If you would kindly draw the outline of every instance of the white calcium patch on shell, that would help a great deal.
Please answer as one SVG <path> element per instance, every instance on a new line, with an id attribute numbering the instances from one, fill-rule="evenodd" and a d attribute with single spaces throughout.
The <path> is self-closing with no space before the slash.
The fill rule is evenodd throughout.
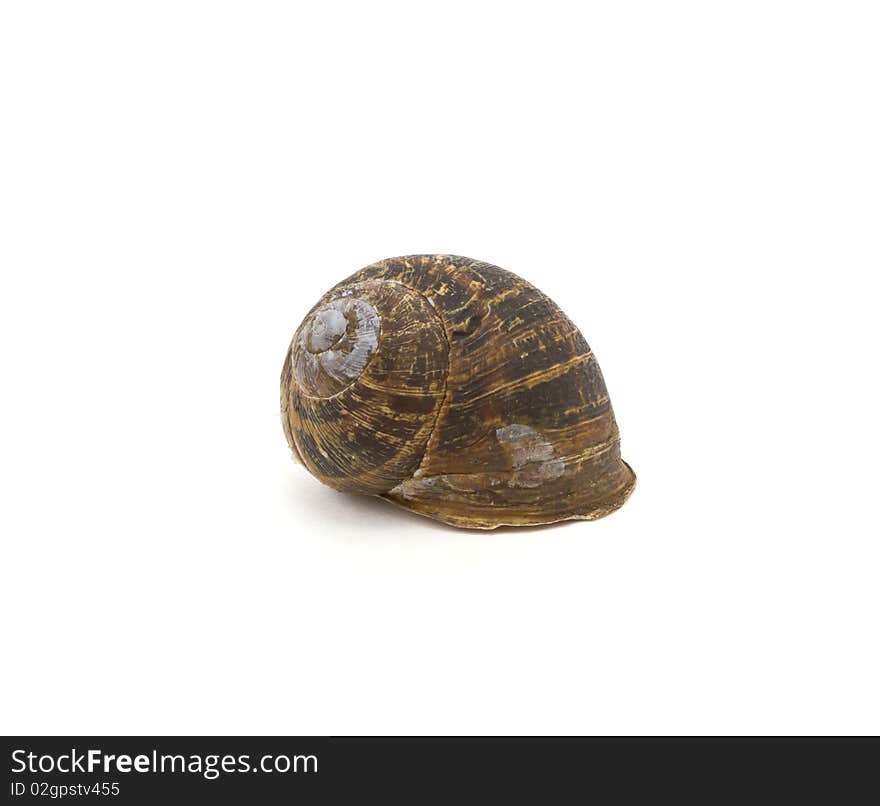
<path id="1" fill-rule="evenodd" d="M 328 301 L 313 313 L 302 327 L 298 339 L 298 348 L 294 357 L 296 379 L 307 393 L 321 396 L 338 392 L 361 374 L 378 345 L 380 318 L 375 308 L 365 300 L 348 295 Z"/>
<path id="2" fill-rule="evenodd" d="M 413 478 L 403 481 L 390 491 L 390 496 L 411 500 L 434 498 L 451 493 L 487 493 L 485 486 L 488 479 L 489 488 L 500 486 L 505 480 L 508 487 L 535 488 L 562 475 L 565 469 L 565 462 L 556 456 L 553 446 L 545 436 L 530 426 L 515 423 L 495 430 L 495 436 L 510 462 L 511 471 L 487 477 L 484 473 L 425 476 L 422 470 L 417 470 Z M 487 503 L 491 505 L 495 502 L 490 498 Z"/>
<path id="3" fill-rule="evenodd" d="M 512 487 L 522 487 L 531 488 L 536 487 L 563 474 L 565 467 L 564 461 L 556 457 L 552 444 L 538 431 L 527 425 L 516 423 L 496 429 L 495 434 L 497 440 L 509 454 L 513 469 L 507 484 Z"/>
<path id="4" fill-rule="evenodd" d="M 310 325 L 306 330 L 305 337 L 306 348 L 313 353 L 320 353 L 326 351 L 338 342 L 341 337 L 346 333 L 348 326 L 348 321 L 343 313 L 338 308 L 328 307 L 318 311 L 311 320 Z"/>

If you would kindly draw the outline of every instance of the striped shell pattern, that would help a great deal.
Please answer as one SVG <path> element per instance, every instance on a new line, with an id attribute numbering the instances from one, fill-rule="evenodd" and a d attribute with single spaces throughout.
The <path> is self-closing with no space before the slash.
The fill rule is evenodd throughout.
<path id="1" fill-rule="evenodd" d="M 285 434 L 295 457 L 319 480 L 341 491 L 381 496 L 408 509 L 454 526 L 486 529 L 504 525 L 535 525 L 570 519 L 596 519 L 622 506 L 634 487 L 636 476 L 620 456 L 618 429 L 598 363 L 582 335 L 554 302 L 518 276 L 481 261 L 446 255 L 419 255 L 383 260 L 362 269 L 330 290 L 310 311 L 292 339 L 281 377 L 281 407 Z"/>

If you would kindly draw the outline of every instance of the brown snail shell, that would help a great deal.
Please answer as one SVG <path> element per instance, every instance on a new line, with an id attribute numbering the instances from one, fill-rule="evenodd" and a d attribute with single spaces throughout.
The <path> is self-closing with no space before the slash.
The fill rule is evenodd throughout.
<path id="1" fill-rule="evenodd" d="M 484 262 L 448 255 L 417 255 L 378 261 L 337 284 L 312 308 L 294 335 L 281 376 L 282 417 L 287 440 L 296 457 L 321 481 L 341 491 L 378 495 L 413 511 L 458 527 L 490 529 L 503 525 L 539 525 L 569 519 L 597 519 L 622 506 L 635 485 L 635 474 L 620 457 L 618 429 L 599 366 L 583 336 L 553 301 L 518 276 Z"/>

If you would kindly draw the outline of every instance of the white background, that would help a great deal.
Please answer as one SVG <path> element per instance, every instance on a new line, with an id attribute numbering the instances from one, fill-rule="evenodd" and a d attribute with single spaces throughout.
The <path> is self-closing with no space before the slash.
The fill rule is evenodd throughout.
<path id="1" fill-rule="evenodd" d="M 2 733 L 791 733 L 880 731 L 877 276 L 880 265 L 880 28 L 876 4 L 839 2 L 445 3 L 6 2 L 0 13 L 0 293 L 2 517 Z M 416 252 L 461 253 L 513 269 L 556 299 L 583 331 L 601 362 L 638 487 L 624 509 L 600 522 L 485 533 L 455 531 L 371 499 L 347 497 L 322 486 L 290 460 L 278 414 L 278 377 L 291 334 L 328 286 L 378 258 Z"/>

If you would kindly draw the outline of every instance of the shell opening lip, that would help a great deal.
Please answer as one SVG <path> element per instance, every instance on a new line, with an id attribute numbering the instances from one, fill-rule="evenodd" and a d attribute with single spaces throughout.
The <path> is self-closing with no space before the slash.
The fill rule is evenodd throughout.
<path id="1" fill-rule="evenodd" d="M 476 532 L 486 532 L 498 529 L 504 530 L 530 529 L 555 526 L 568 522 L 583 521 L 592 521 L 604 518 L 620 509 L 631 496 L 637 484 L 637 477 L 629 464 L 621 459 L 630 476 L 621 487 L 609 498 L 600 502 L 572 507 L 570 511 L 548 512 L 542 515 L 522 516 L 509 510 L 504 514 L 488 512 L 480 513 L 460 514 L 444 511 L 396 496 L 389 494 L 378 496 L 385 501 L 416 516 L 429 518 L 448 527 Z"/>

